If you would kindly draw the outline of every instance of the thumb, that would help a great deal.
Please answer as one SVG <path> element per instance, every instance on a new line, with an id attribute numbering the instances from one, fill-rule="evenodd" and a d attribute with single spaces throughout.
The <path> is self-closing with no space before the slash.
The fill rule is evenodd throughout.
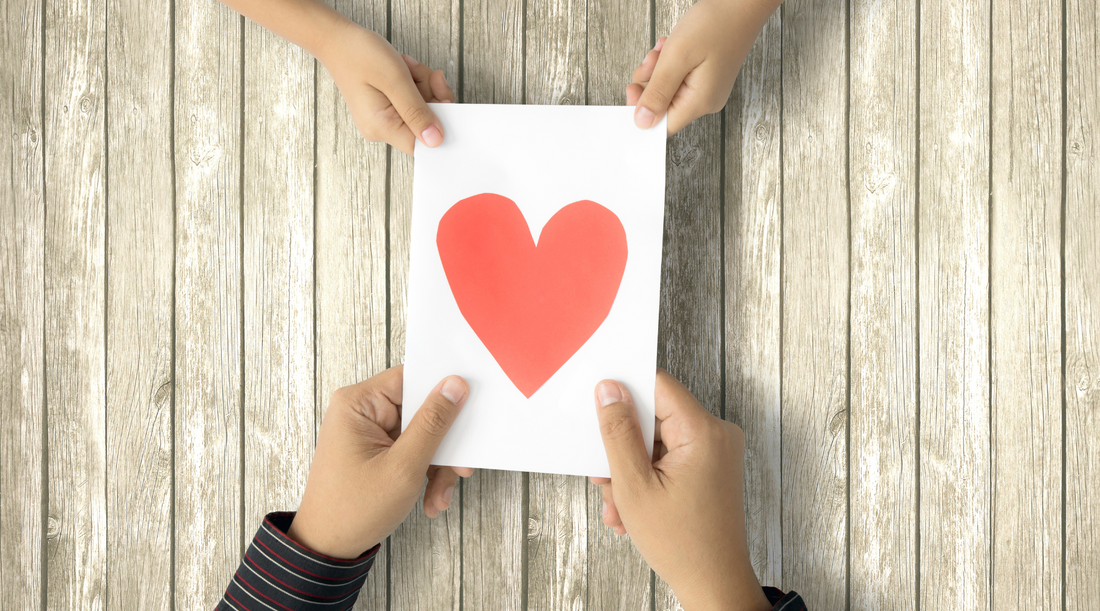
<path id="1" fill-rule="evenodd" d="M 635 123 L 640 129 L 648 129 L 654 125 L 663 117 L 685 77 L 694 66 L 689 65 L 689 61 L 675 48 L 669 48 L 667 44 L 659 58 L 649 81 L 646 85 L 637 104 L 634 117 Z"/>
<path id="2" fill-rule="evenodd" d="M 415 84 L 411 73 L 406 73 L 399 83 L 391 87 L 385 92 L 405 124 L 416 138 L 423 144 L 429 147 L 435 147 L 443 142 L 443 129 L 440 121 L 428 106 Z"/>
<path id="3" fill-rule="evenodd" d="M 406 430 L 402 432 L 388 452 L 398 463 L 407 467 L 422 477 L 441 442 L 456 418 L 468 394 L 468 386 L 462 378 L 457 376 L 449 376 L 439 383 L 413 417 Z"/>
<path id="4" fill-rule="evenodd" d="M 612 479 L 618 490 L 628 493 L 645 484 L 653 473 L 652 464 L 644 442 L 634 403 L 628 391 L 614 380 L 604 380 L 597 385 L 596 391 L 598 420 L 611 472 Z"/>

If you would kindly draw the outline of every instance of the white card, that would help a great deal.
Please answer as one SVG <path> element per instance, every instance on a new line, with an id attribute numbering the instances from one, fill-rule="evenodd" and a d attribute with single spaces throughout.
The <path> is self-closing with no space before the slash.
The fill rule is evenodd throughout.
<path id="1" fill-rule="evenodd" d="M 442 465 L 606 477 L 611 476 L 596 415 L 594 388 L 601 379 L 615 379 L 627 387 L 634 398 L 646 446 L 652 451 L 655 378 L 665 183 L 665 124 L 641 131 L 633 123 L 633 107 L 432 104 L 445 129 L 445 143 L 433 149 L 417 144 L 415 151 L 402 429 L 406 427 L 429 393 L 448 374 L 466 378 L 471 395 L 431 462 Z"/>

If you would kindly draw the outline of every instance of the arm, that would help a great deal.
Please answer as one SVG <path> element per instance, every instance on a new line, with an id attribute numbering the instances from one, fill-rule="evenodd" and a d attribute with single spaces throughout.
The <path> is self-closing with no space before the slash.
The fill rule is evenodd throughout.
<path id="1" fill-rule="evenodd" d="M 627 88 L 628 104 L 636 106 L 635 124 L 646 130 L 668 113 L 667 129 L 670 136 L 700 116 L 718 112 L 725 106 L 740 68 L 765 23 L 780 4 L 780 0 L 701 0 L 685 13 L 667 38 L 663 37 L 633 73 L 633 82 Z"/>
<path id="2" fill-rule="evenodd" d="M 800 611 L 804 608 L 797 594 L 762 588 L 751 565 L 747 543 L 743 493 L 744 434 L 738 426 L 714 417 L 674 378 L 662 369 L 657 376 L 655 395 L 656 414 L 658 418 L 653 459 L 646 450 L 630 392 L 616 382 L 605 379 L 596 390 L 597 415 L 612 475 L 611 479 L 591 478 L 602 487 L 604 506 L 603 521 L 619 535 L 629 533 L 635 546 L 657 574 L 667 582 L 687 611 L 764 611 L 769 610 Z"/>
<path id="3" fill-rule="evenodd" d="M 359 384 L 336 391 L 324 419 L 299 512 L 269 514 L 260 528 L 218 606 L 219 611 L 267 610 L 277 608 L 329 611 L 353 606 L 382 541 L 402 522 L 418 501 L 426 475 L 429 479 L 424 498 L 424 510 L 431 518 L 448 507 L 458 475 L 472 475 L 472 470 L 429 466 L 429 461 L 464 404 L 469 390 L 464 380 L 452 375 L 439 383 L 402 434 L 401 430 L 402 367 L 395 367 Z"/>
<path id="4" fill-rule="evenodd" d="M 358 130 L 367 140 L 387 142 L 411 155 L 416 140 L 429 147 L 439 146 L 443 139 L 443 125 L 428 107 L 427 102 L 453 102 L 455 98 L 441 71 L 434 71 L 410 57 L 401 55 L 382 37 L 357 25 L 320 0 L 221 0 L 227 5 L 269 30 L 306 50 L 326 67 L 340 90 Z"/>

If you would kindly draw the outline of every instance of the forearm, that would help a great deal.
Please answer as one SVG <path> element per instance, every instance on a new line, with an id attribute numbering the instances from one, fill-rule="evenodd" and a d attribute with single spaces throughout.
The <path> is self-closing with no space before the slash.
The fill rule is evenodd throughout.
<path id="1" fill-rule="evenodd" d="M 220 0 L 225 4 L 265 28 L 302 48 L 318 59 L 323 59 L 326 44 L 338 29 L 350 23 L 348 19 L 321 0 Z"/>

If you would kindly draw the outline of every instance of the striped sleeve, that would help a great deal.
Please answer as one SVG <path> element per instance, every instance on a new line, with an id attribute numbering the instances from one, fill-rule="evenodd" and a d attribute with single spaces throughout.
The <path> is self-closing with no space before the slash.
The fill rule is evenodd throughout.
<path id="1" fill-rule="evenodd" d="M 289 538 L 286 533 L 296 514 L 290 512 L 268 514 L 255 536 L 216 610 L 221 611 L 343 611 L 353 607 L 380 546 L 376 546 L 355 560 L 343 560 L 329 557 L 312 551 Z"/>
<path id="2" fill-rule="evenodd" d="M 796 592 L 792 591 L 786 593 L 774 587 L 764 587 L 764 592 L 770 603 L 773 604 L 773 611 L 805 611 L 806 607 L 802 599 Z"/>

